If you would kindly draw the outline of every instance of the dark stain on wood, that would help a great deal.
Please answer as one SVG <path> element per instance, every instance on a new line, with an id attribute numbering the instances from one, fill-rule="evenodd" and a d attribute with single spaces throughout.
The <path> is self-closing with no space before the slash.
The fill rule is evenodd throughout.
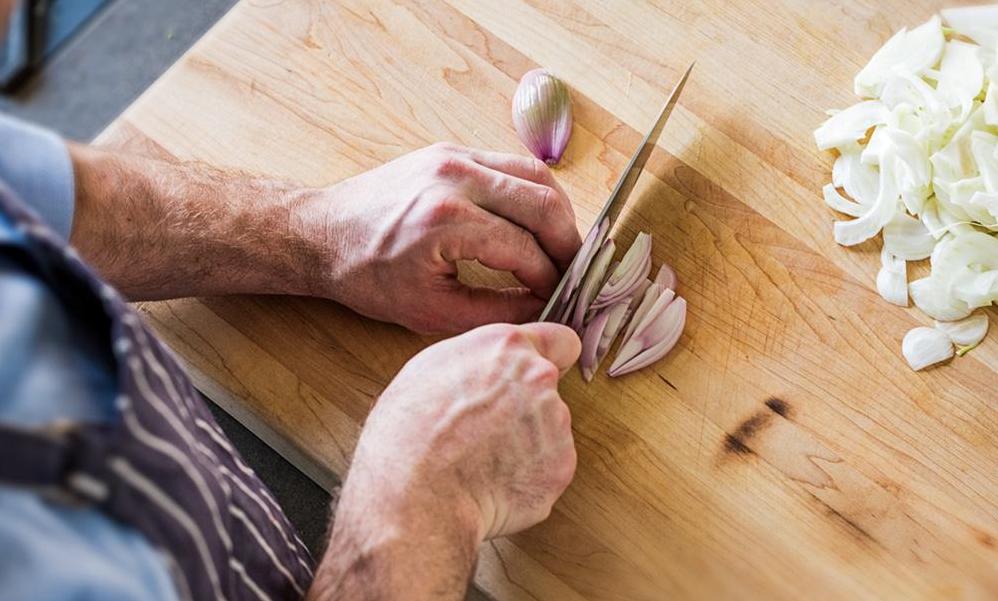
<path id="1" fill-rule="evenodd" d="M 676 391 L 678 391 L 678 388 L 666 378 L 660 374 L 658 374 L 659 378 L 666 384 L 671 388 Z"/>
<path id="2" fill-rule="evenodd" d="M 983 546 L 989 549 L 994 549 L 998 548 L 998 544 L 993 536 L 985 532 L 975 529 L 974 531 L 975 537 Z"/>
<path id="3" fill-rule="evenodd" d="M 748 443 L 760 430 L 764 428 L 772 417 L 771 412 L 759 410 L 743 421 L 733 432 L 725 434 L 724 445 L 724 449 L 726 453 L 738 454 L 743 455 L 753 453 Z"/>
<path id="4" fill-rule="evenodd" d="M 876 543 L 877 539 L 873 538 L 873 535 L 866 531 L 866 529 L 842 514 L 836 509 L 822 501 L 825 505 L 826 513 L 840 523 L 846 526 L 850 533 L 857 539 L 864 542 L 869 542 Z"/>
<path id="5" fill-rule="evenodd" d="M 791 408 L 785 401 L 775 397 L 771 397 L 765 401 L 765 405 L 774 413 L 789 420 Z"/>
<path id="6" fill-rule="evenodd" d="M 753 454 L 753 451 L 740 440 L 731 434 L 725 434 L 724 441 L 724 450 L 726 454 L 749 455 Z"/>
<path id="7" fill-rule="evenodd" d="M 813 497 L 824 506 L 826 515 L 845 527 L 845 529 L 858 543 L 881 546 L 879 542 L 864 528 L 858 524 L 852 519 L 822 500 L 817 497 Z"/>
<path id="8" fill-rule="evenodd" d="M 826 515 L 842 526 L 859 544 L 869 545 L 884 548 L 878 540 L 868 531 L 862 526 L 852 519 L 831 506 L 826 502 L 812 493 L 810 495 L 821 507 Z"/>

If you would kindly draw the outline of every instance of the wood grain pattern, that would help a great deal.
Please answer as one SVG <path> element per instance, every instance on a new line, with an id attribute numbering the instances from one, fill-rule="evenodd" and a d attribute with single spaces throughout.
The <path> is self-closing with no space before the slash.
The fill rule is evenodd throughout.
<path id="1" fill-rule="evenodd" d="M 894 30 L 921 22 L 941 6 L 929 0 L 628 2 L 523 0 L 306 1 L 244 0 L 100 138 L 104 144 L 314 184 L 331 183 L 439 139 L 522 153 L 509 122 L 509 101 L 520 74 L 539 65 L 551 69 L 573 88 L 577 127 L 558 177 L 575 202 L 580 228 L 587 227 L 675 79 L 693 58 L 698 66 L 617 229 L 625 244 L 641 229 L 655 236 L 654 261 L 673 264 L 690 307 L 687 330 L 674 353 L 653 368 L 612 382 L 601 375 L 588 387 L 575 372 L 563 382 L 579 452 L 578 475 L 548 521 L 530 531 L 484 545 L 477 583 L 497 599 L 619 600 L 626 599 L 977 599 L 998 598 L 998 347 L 994 337 L 963 359 L 923 373 L 912 373 L 899 356 L 900 337 L 926 317 L 881 301 L 874 289 L 877 243 L 846 250 L 834 244 L 819 189 L 829 179 L 832 156 L 816 151 L 810 134 L 828 107 L 851 104 L 851 77 Z M 236 297 L 143 304 L 142 311 L 189 366 L 199 386 L 327 487 L 344 471 L 361 423 L 380 391 L 406 359 L 431 341 L 316 299 Z"/>

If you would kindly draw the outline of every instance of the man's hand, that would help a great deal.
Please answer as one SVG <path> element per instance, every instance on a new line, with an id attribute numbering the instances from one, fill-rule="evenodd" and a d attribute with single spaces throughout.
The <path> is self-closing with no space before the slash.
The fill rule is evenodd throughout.
<path id="1" fill-rule="evenodd" d="M 328 551 L 320 566 L 310 596 L 314 599 L 461 599 L 473 571 L 478 543 L 487 538 L 512 533 L 544 520 L 571 479 L 576 465 L 569 411 L 556 390 L 560 375 L 574 363 L 581 349 L 578 337 L 568 328 L 547 322 L 521 326 L 499 325 L 486 326 L 428 348 L 411 360 L 384 392 L 366 422 L 339 504 Z"/>
<path id="2" fill-rule="evenodd" d="M 409 154 L 333 187 L 306 195 L 294 217 L 312 251 L 307 254 L 315 264 L 304 266 L 310 294 L 335 299 L 364 314 L 423 332 L 454 332 L 491 322 L 522 322 L 537 314 L 556 286 L 560 271 L 567 267 L 581 243 L 570 202 L 542 160 L 439 144 Z M 525 288 L 470 288 L 457 281 L 457 260 L 476 260 L 488 267 L 513 273 Z"/>
<path id="3" fill-rule="evenodd" d="M 535 159 L 439 144 L 409 154 L 376 169 L 327 188 L 305 189 L 285 183 L 228 175 L 200 165 L 179 165 L 70 145 L 77 178 L 77 204 L 71 241 L 102 274 L 133 300 L 236 293 L 305 294 L 337 300 L 366 315 L 424 332 L 455 332 L 493 321 L 521 322 L 538 312 L 581 243 L 570 203 L 545 164 Z M 467 287 L 457 280 L 456 261 L 467 259 L 513 273 L 525 287 L 499 290 Z"/>

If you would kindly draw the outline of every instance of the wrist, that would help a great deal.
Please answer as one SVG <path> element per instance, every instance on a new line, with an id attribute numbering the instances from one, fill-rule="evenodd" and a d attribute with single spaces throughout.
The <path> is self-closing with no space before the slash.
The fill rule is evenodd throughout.
<path id="1" fill-rule="evenodd" d="M 274 210 L 282 212 L 283 228 L 282 251 L 273 255 L 280 261 L 277 266 L 286 288 L 282 293 L 288 294 L 332 298 L 331 292 L 339 290 L 342 277 L 346 239 L 334 219 L 337 212 L 329 210 L 327 205 L 337 202 L 335 194 L 329 188 L 297 188 L 286 191 L 277 198 L 278 207 Z"/>
<path id="2" fill-rule="evenodd" d="M 217 246 L 216 252 L 233 257 L 224 273 L 237 276 L 226 283 L 228 293 L 307 295 L 311 293 L 310 284 L 317 274 L 312 271 L 311 248 L 307 233 L 299 226 L 297 214 L 305 192 L 282 182 L 262 180 L 233 180 L 226 185 L 227 195 L 238 200 L 229 205 L 229 220 L 223 237 L 211 243 Z"/>
<path id="3" fill-rule="evenodd" d="M 482 540 L 482 525 L 476 508 L 448 490 L 435 489 L 429 482 L 412 487 L 367 470 L 353 468 L 345 486 L 336 513 L 328 550 L 317 572 L 313 593 L 324 593 L 313 597 L 324 599 L 351 599 L 356 598 L 387 599 L 408 598 L 461 599 L 474 572 L 478 546 Z"/>

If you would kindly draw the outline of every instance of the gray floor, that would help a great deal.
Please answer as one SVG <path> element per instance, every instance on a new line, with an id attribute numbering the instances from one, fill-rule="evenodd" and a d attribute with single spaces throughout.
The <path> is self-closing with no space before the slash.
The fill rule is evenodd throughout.
<path id="1" fill-rule="evenodd" d="M 47 125 L 69 138 L 86 141 L 94 137 L 177 59 L 234 4 L 235 0 L 113 0 L 60 49 L 36 77 L 21 87 L 14 96 L 0 100 L 0 110 Z"/>
<path id="2" fill-rule="evenodd" d="M 235 0 L 113 0 L 44 65 L 40 73 L 10 97 L 0 96 L 0 111 L 45 125 L 72 139 L 87 141 L 99 133 L 178 58 L 234 4 Z M 316 553 L 322 549 L 328 519 L 329 496 L 309 479 L 221 410 L 209 403 L 220 424 L 246 459 L 271 489 L 308 546 Z M 480 592 L 469 591 L 468 600 L 475 601 L 487 599 Z"/>

